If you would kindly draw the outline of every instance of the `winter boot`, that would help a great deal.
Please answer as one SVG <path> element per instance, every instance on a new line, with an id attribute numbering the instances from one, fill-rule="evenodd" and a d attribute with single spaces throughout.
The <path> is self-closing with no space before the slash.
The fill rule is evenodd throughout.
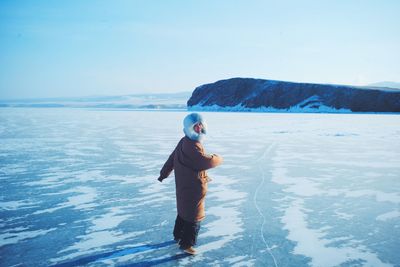
<path id="1" fill-rule="evenodd" d="M 197 252 L 196 251 L 193 247 L 189 247 L 185 249 L 183 249 L 185 253 L 192 255 L 196 255 Z"/>

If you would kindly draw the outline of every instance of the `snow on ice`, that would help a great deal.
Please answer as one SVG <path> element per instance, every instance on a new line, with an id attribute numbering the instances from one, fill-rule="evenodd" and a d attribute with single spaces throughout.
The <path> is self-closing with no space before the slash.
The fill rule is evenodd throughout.
<path id="1" fill-rule="evenodd" d="M 0 266 L 28 265 L 33 266 L 125 266 L 158 265 L 169 266 L 396 266 L 400 261 L 398 250 L 400 246 L 400 115 L 358 114 L 237 113 L 203 112 L 210 130 L 204 145 L 208 152 L 221 154 L 225 160 L 223 165 L 208 172 L 212 179 L 206 201 L 206 218 L 202 223 L 198 243 L 199 256 L 191 257 L 184 255 L 172 240 L 172 230 L 176 214 L 173 174 L 161 184 L 156 180 L 161 166 L 182 136 L 182 121 L 187 111 L 146 111 L 118 110 L 2 108 L 0 112 L 1 129 L 0 136 L 0 185 L 2 194 L 0 200 Z"/>

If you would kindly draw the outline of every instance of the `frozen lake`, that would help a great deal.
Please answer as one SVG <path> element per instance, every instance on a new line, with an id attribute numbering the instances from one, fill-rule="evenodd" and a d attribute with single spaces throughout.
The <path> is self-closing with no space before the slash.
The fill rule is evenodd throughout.
<path id="1" fill-rule="evenodd" d="M 159 170 L 182 136 L 182 120 L 187 113 L 183 112 L 65 109 L 35 109 L 1 108 L 0 113 L 0 266 L 115 266 L 321 266 L 400 266 L 400 115 L 228 113 L 203 113 L 209 127 L 209 133 L 204 145 L 207 152 L 221 154 L 225 160 L 223 165 L 208 172 L 212 179 L 206 201 L 206 216 L 199 234 L 198 256 L 186 257 L 171 240 L 176 212 L 173 174 L 161 184 L 157 180 Z"/>

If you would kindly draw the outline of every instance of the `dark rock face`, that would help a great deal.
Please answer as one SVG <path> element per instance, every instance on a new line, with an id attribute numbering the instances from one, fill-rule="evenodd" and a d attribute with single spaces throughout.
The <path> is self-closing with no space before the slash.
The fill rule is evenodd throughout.
<path id="1" fill-rule="evenodd" d="M 318 112 L 344 112 L 400 112 L 400 90 L 380 87 L 363 87 L 339 85 L 301 83 L 245 78 L 233 78 L 226 80 L 221 80 L 211 84 L 206 84 L 196 88 L 187 103 L 189 109 L 202 109 L 206 110 L 212 107 L 214 110 L 249 111 L 257 109 L 262 110 L 275 109 L 279 111 Z"/>

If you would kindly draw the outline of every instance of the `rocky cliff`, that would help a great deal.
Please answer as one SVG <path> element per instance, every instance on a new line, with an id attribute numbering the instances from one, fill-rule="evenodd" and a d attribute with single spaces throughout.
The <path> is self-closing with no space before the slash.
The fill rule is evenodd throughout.
<path id="1" fill-rule="evenodd" d="M 340 85 L 299 83 L 271 80 L 244 78 L 231 78 L 233 79 L 221 80 L 213 83 L 200 86 L 195 89 L 187 103 L 189 110 L 239 111 L 311 112 L 400 112 L 400 90 L 381 87 L 363 87 Z"/>

